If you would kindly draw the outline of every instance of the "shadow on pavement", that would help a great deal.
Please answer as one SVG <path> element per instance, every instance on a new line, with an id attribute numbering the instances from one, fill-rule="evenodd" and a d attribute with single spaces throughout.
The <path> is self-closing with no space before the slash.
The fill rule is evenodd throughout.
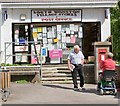
<path id="1" fill-rule="evenodd" d="M 84 90 L 75 90 L 76 93 L 77 92 L 90 93 L 95 93 L 93 94 L 99 95 L 99 92 L 94 88 L 87 88 Z M 43 84 L 43 86 L 54 88 L 66 89 L 70 90 L 74 90 L 73 88 L 69 87 L 62 86 L 58 85 L 55 85 Z"/>
<path id="2" fill-rule="evenodd" d="M 54 88 L 59 88 L 64 89 L 73 90 L 73 88 L 63 86 L 57 85 L 55 85 L 43 84 L 43 86 Z"/>
<path id="3" fill-rule="evenodd" d="M 116 98 L 118 98 L 118 106 L 120 106 L 120 93 L 119 91 L 115 97 Z"/>
<path id="4" fill-rule="evenodd" d="M 94 88 L 87 88 L 84 90 L 78 90 L 77 92 L 89 93 L 93 93 L 94 94 L 99 95 L 99 92 Z"/>

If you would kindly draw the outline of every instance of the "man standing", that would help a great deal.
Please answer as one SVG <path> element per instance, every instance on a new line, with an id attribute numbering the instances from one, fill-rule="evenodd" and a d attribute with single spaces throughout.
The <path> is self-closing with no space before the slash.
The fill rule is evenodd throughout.
<path id="1" fill-rule="evenodd" d="M 74 86 L 74 90 L 78 90 L 77 77 L 77 72 L 78 72 L 80 79 L 80 86 L 82 90 L 85 90 L 84 86 L 83 88 L 84 84 L 84 74 L 83 70 L 84 56 L 82 52 L 80 51 L 80 47 L 77 45 L 74 46 L 74 50 L 72 50 L 72 51 L 68 56 L 68 67 L 71 71 L 73 82 Z"/>

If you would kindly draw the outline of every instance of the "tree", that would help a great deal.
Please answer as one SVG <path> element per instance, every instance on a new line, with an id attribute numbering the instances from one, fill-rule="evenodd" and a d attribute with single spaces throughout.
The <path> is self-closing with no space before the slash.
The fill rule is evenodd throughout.
<path id="1" fill-rule="evenodd" d="M 112 47 L 114 55 L 114 56 L 117 61 L 120 61 L 120 1 L 119 1 L 117 6 L 116 7 L 111 9 L 111 25 L 112 39 L 112 45 L 113 49 Z"/>

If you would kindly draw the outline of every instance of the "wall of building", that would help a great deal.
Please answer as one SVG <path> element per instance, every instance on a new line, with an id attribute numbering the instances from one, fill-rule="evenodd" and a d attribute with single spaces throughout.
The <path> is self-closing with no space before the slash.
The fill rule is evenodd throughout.
<path id="1" fill-rule="evenodd" d="M 109 36 L 111 35 L 110 30 L 110 15 L 108 12 L 108 18 L 105 18 L 105 9 L 83 9 L 83 15 L 82 19 L 83 17 L 82 21 L 85 22 L 99 22 L 97 21 L 101 22 L 101 41 L 105 41 L 108 37 Z"/>
<path id="2" fill-rule="evenodd" d="M 2 13 L 1 4 L 0 7 L 0 26 L 2 26 Z M 2 59 L 1 56 L 2 58 L 1 46 L 1 41 L 0 44 L 0 60 Z M 0 42 L 1 40 L 1 33 L 0 34 Z M 0 27 L 0 32 L 1 32 L 1 28 Z M 1 65 L 1 60 L 0 63 Z"/>
<path id="3" fill-rule="evenodd" d="M 30 23 L 31 21 L 31 9 L 7 9 L 8 17 L 8 19 L 7 20 L 3 20 L 3 23 L 1 29 L 1 50 L 4 54 L 4 42 L 12 42 L 12 23 Z M 83 9 L 82 23 L 83 22 L 99 22 L 97 21 L 101 22 L 101 41 L 105 41 L 108 37 L 109 35 L 110 37 L 110 16 L 108 13 L 108 17 L 109 18 L 105 19 L 105 9 Z M 20 15 L 22 14 L 26 14 L 26 19 L 25 21 L 21 21 L 20 19 Z M 12 46 L 7 49 L 7 55 L 8 53 L 12 54 Z M 7 61 L 7 63 L 12 63 L 12 58 L 9 58 Z M 2 62 L 4 62 L 4 57 L 3 55 L 1 63 Z M 3 8 L 3 12 L 4 14 L 4 10 Z"/>

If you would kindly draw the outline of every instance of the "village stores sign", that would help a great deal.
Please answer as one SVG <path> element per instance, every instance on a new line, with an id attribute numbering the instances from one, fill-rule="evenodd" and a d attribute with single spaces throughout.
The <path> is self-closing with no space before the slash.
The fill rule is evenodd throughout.
<path id="1" fill-rule="evenodd" d="M 62 22 L 77 21 L 81 21 L 81 16 L 82 18 L 81 14 L 82 16 L 81 12 L 82 14 L 81 10 L 33 10 L 31 11 L 32 13 L 32 20 L 30 21 L 35 22 Z"/>

